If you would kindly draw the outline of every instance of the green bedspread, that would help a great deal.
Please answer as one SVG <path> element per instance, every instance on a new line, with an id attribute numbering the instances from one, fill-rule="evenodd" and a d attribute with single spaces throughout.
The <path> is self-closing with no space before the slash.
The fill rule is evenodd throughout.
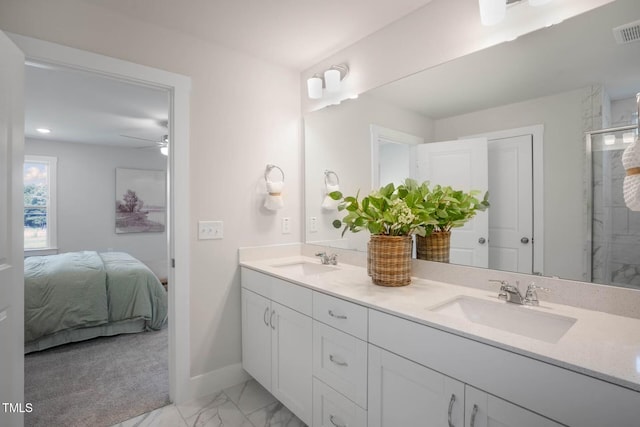
<path id="1" fill-rule="evenodd" d="M 154 274 L 142 263 L 128 254 L 119 252 L 99 253 L 91 251 L 84 251 L 48 256 L 29 257 L 25 259 L 25 344 L 29 345 L 37 341 L 54 335 L 67 336 L 66 331 L 103 326 L 108 324 L 137 319 L 144 319 L 144 329 L 161 329 L 167 322 L 167 297 L 166 292 Z"/>

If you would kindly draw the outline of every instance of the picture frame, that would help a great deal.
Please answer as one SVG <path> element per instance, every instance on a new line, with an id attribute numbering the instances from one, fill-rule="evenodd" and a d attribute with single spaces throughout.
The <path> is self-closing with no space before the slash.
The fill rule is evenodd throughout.
<path id="1" fill-rule="evenodd" d="M 166 229 L 166 193 L 167 187 L 165 171 L 122 168 L 116 168 L 115 197 L 115 234 L 138 233 L 163 233 Z"/>

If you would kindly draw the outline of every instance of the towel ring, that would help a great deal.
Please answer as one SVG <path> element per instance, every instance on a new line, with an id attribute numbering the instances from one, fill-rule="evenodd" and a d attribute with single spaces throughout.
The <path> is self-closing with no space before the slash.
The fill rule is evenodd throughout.
<path id="1" fill-rule="evenodd" d="M 271 182 L 269 178 L 269 175 L 273 169 L 278 169 L 280 172 L 282 176 L 282 182 L 284 182 L 285 177 L 282 169 L 276 165 L 271 164 L 267 164 L 265 171 L 264 176 L 266 182 Z"/>
<path id="2" fill-rule="evenodd" d="M 325 185 L 339 185 L 339 178 L 337 174 L 333 171 L 329 170 L 325 170 L 324 172 L 325 178 L 324 176 Z M 335 178 L 335 184 L 331 184 L 329 183 L 330 175 L 333 175 Z"/>

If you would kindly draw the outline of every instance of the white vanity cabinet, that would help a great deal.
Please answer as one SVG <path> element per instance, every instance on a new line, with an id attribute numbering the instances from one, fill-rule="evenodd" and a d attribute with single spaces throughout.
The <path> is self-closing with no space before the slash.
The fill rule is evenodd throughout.
<path id="1" fill-rule="evenodd" d="M 247 269 L 242 269 L 242 334 L 243 368 L 306 424 L 311 424 L 312 414 L 312 320 L 310 316 L 312 308 L 312 292 L 308 289 Z"/>
<path id="2" fill-rule="evenodd" d="M 464 384 L 458 381 L 373 345 L 369 345 L 369 410 L 368 415 L 370 427 L 423 426 L 449 426 L 462 427 L 464 418 Z"/>

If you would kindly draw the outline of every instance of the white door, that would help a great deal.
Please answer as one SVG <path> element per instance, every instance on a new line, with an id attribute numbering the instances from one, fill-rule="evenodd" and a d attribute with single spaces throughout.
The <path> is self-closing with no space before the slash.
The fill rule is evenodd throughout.
<path id="1" fill-rule="evenodd" d="M 22 412 L 26 407 L 24 400 L 24 323 L 23 260 L 24 249 L 23 224 L 23 183 L 22 172 L 24 160 L 23 149 L 24 120 L 23 116 L 24 54 L 0 31 L 0 344 L 0 420 L 0 426 L 23 426 Z"/>
<path id="2" fill-rule="evenodd" d="M 561 427 L 561 425 L 549 419 L 503 400 L 467 385 L 465 389 L 465 426 L 470 427 Z"/>
<path id="3" fill-rule="evenodd" d="M 429 181 L 433 185 L 450 186 L 457 190 L 480 190 L 483 194 L 489 188 L 488 179 L 488 165 L 487 138 L 475 138 L 471 139 L 422 144 L 417 147 L 416 176 L 418 181 Z M 479 213 L 463 227 L 452 229 L 450 257 L 450 263 L 481 267 L 489 267 L 488 236 L 488 211 Z"/>
<path id="4" fill-rule="evenodd" d="M 462 426 L 464 417 L 464 384 L 447 376 L 369 344 L 369 382 L 368 427 L 431 426 Z"/>
<path id="5" fill-rule="evenodd" d="M 268 299 L 243 288 L 241 298 L 242 310 L 242 360 L 243 368 L 268 390 L 271 390 L 271 331 L 270 320 L 272 320 L 271 313 L 271 305 Z"/>
<path id="6" fill-rule="evenodd" d="M 489 141 L 489 175 L 490 206 L 489 227 L 489 268 L 505 271 L 533 274 L 533 192 L 532 134 L 521 136 L 499 139 Z"/>
<path id="7" fill-rule="evenodd" d="M 272 329 L 272 394 L 305 423 L 311 426 L 312 416 L 312 339 L 313 331 L 311 318 L 272 301 L 273 324 Z"/>

